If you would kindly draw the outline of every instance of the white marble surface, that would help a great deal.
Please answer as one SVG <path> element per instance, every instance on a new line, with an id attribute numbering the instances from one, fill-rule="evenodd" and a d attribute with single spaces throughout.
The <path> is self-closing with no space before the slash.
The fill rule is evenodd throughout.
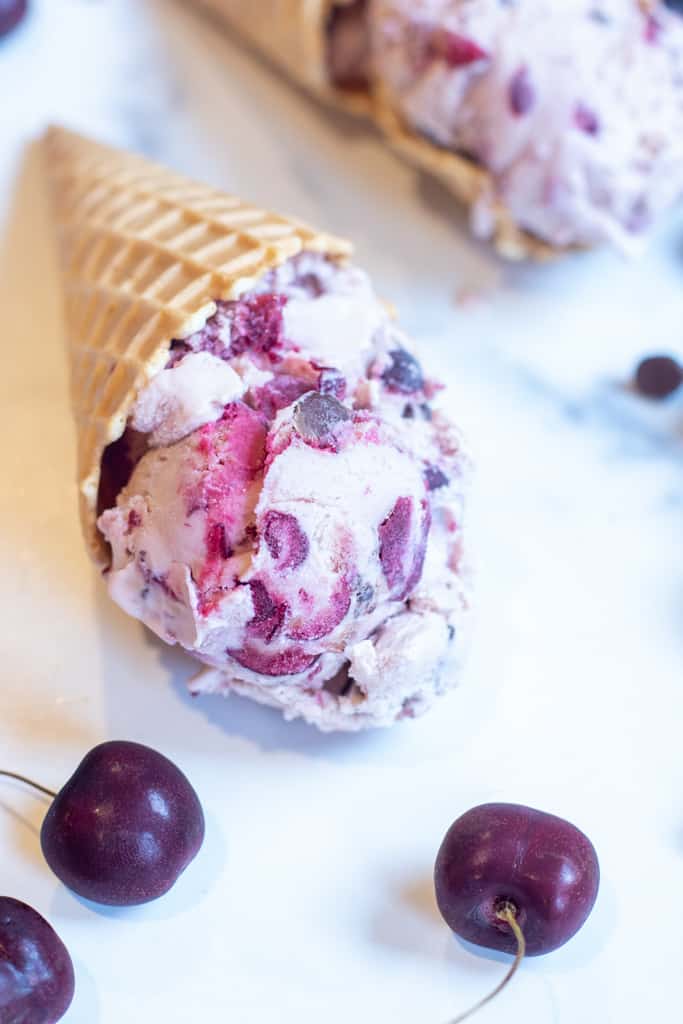
<path id="1" fill-rule="evenodd" d="M 650 407 L 624 392 L 622 384 L 640 353 L 663 348 L 683 353 L 683 217 L 674 214 L 643 261 L 629 266 L 607 252 L 544 268 L 510 269 L 467 240 L 443 193 L 394 160 L 368 130 L 328 116 L 171 0 L 33 0 L 31 20 L 0 47 L 0 309 L 5 337 L 0 378 L 1 762 L 58 787 L 91 745 L 111 737 L 144 740 L 178 760 L 200 791 L 209 820 L 205 849 L 170 897 L 134 911 L 99 911 L 78 901 L 57 883 L 42 862 L 36 835 L 45 805 L 19 786 L 0 784 L 0 890 L 31 903 L 53 921 L 74 954 L 79 988 L 67 1024 L 223 1022 L 442 1024 L 493 985 L 504 967 L 453 940 L 435 913 L 429 881 L 435 851 L 449 822 L 469 806 L 492 798 L 526 802 L 572 818 L 590 834 L 602 859 L 603 883 L 597 908 L 584 930 L 559 953 L 526 963 L 512 989 L 478 1019 L 561 1024 L 675 1020 L 680 1011 L 680 893 L 683 886 L 683 522 L 683 404 Z M 34 138 L 52 118 L 143 151 L 254 199 L 350 234 L 359 256 L 450 385 L 453 412 L 467 430 L 480 465 L 470 518 L 480 564 L 478 627 L 465 685 L 431 716 L 387 733 L 330 739 L 237 699 L 192 701 L 183 692 L 191 662 L 157 643 L 109 603 L 80 543 L 74 495 L 74 444 L 59 323 L 59 298 Z M 474 288 L 487 294 L 466 307 L 456 306 L 455 294 Z"/>

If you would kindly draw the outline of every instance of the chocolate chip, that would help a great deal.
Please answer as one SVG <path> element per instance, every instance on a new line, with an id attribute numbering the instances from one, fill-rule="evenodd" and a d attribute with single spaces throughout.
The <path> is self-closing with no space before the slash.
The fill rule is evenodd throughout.
<path id="1" fill-rule="evenodd" d="M 304 439 L 322 442 L 328 441 L 338 426 L 344 422 L 351 419 L 351 413 L 344 405 L 331 395 L 326 395 L 315 392 L 310 392 L 301 399 L 295 407 L 293 419 L 296 430 Z"/>
<path id="2" fill-rule="evenodd" d="M 673 394 L 683 384 L 683 366 L 674 358 L 663 355 L 657 355 L 643 359 L 637 368 L 635 376 L 635 386 L 639 393 L 647 397 L 655 399 L 663 399 Z"/>
<path id="3" fill-rule="evenodd" d="M 576 107 L 574 113 L 574 120 L 577 128 L 589 135 L 594 136 L 598 135 L 600 130 L 600 123 L 596 113 L 584 104 L 580 103 Z"/>
<path id="4" fill-rule="evenodd" d="M 513 76 L 510 82 L 508 93 L 510 106 L 513 113 L 517 116 L 523 116 L 530 112 L 535 104 L 536 98 L 536 92 L 530 78 L 529 72 L 527 68 L 523 66 L 518 69 Z"/>
<path id="5" fill-rule="evenodd" d="M 337 369 L 333 367 L 322 367 L 319 374 L 318 383 L 318 389 L 322 394 L 331 395 L 341 401 L 344 399 L 346 392 L 346 381 L 344 375 Z"/>
<path id="6" fill-rule="evenodd" d="M 449 485 L 448 478 L 438 466 L 434 465 L 428 465 L 424 474 L 428 490 L 433 491 Z"/>
<path id="7" fill-rule="evenodd" d="M 397 349 L 388 353 L 392 363 L 382 372 L 382 378 L 388 390 L 405 394 L 412 394 L 423 389 L 424 380 L 421 366 L 417 360 L 408 352 L 404 349 Z"/>

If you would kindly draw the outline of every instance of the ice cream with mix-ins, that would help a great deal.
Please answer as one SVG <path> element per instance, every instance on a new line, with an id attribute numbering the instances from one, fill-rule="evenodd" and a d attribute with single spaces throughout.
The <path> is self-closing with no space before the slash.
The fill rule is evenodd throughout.
<path id="1" fill-rule="evenodd" d="M 438 146 L 469 156 L 489 172 L 489 184 L 472 209 L 474 233 L 487 238 L 494 232 L 496 206 L 503 204 L 520 227 L 555 246 L 589 246 L 609 241 L 628 252 L 636 250 L 656 218 L 683 195 L 683 20 L 659 0 L 370 0 L 342 6 L 330 22 L 330 74 L 339 86 L 357 88 L 373 80 L 409 127 Z"/>
<path id="2" fill-rule="evenodd" d="M 194 693 L 237 692 L 327 729 L 358 729 L 419 715 L 457 681 L 464 641 L 463 623 L 468 610 L 468 569 L 463 540 L 463 499 L 470 464 L 458 432 L 435 400 L 440 387 L 428 377 L 363 271 L 319 255 L 305 252 L 271 271 L 236 301 L 220 303 L 200 331 L 173 343 L 167 365 L 138 393 L 125 434 L 103 466 L 104 506 L 98 524 L 113 553 L 106 580 L 113 599 L 167 642 L 180 644 L 206 666 L 191 685 Z"/>

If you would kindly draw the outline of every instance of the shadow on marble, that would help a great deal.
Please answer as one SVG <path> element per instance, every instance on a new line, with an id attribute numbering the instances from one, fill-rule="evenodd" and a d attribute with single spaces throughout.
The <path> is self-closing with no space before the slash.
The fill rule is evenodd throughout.
<path id="1" fill-rule="evenodd" d="M 75 527 L 64 544 L 61 534 L 71 516 L 77 522 L 76 500 L 73 486 L 75 447 L 67 396 L 67 362 L 61 336 L 61 307 L 51 241 L 42 155 L 38 141 L 28 145 L 19 165 L 0 243 L 0 303 L 3 313 L 3 329 L 12 345 L 12 361 L 4 366 L 2 387 L 5 440 L 2 444 L 5 479 L 1 518 L 3 543 L 11 539 L 14 556 L 31 568 L 40 563 L 42 586 L 48 585 L 55 592 L 69 593 L 79 567 L 70 556 L 76 533 Z"/>
<path id="2" fill-rule="evenodd" d="M 98 1024 L 101 1020 L 101 1003 L 98 993 L 95 979 L 86 965 L 80 958 L 74 957 L 71 951 L 76 983 L 74 999 L 71 1005 L 71 1012 L 79 1014 L 79 1020 L 86 1021 L 90 1024 Z M 72 1018 L 69 1012 L 65 1018 L 65 1024 Z"/>
<path id="3" fill-rule="evenodd" d="M 466 945 L 456 940 L 441 918 L 435 900 L 431 873 L 407 875 L 391 881 L 386 888 L 386 897 L 371 923 L 371 937 L 373 941 L 400 953 L 415 955 L 434 961 L 469 965 L 470 957 L 464 954 L 471 952 Z M 476 959 L 473 968 L 477 969 Z"/>
<path id="4" fill-rule="evenodd" d="M 187 682 L 200 666 L 193 665 L 191 674 L 183 678 L 173 675 L 172 684 L 177 697 L 190 713 L 203 715 L 211 725 L 230 735 L 248 739 L 264 752 L 286 751 L 333 760 L 346 757 L 367 756 L 381 757 L 384 741 L 388 742 L 387 730 L 368 730 L 355 733 L 324 733 L 302 720 L 286 721 L 281 712 L 237 695 L 212 695 L 192 697 L 187 690 Z M 174 662 L 173 653 L 158 641 L 159 660 L 172 671 Z"/>
<path id="5" fill-rule="evenodd" d="M 468 967 L 473 970 L 477 962 L 492 961 L 509 965 L 511 956 L 502 952 L 478 946 L 462 939 L 450 931 L 441 917 L 436 903 L 431 873 L 404 877 L 388 885 L 386 902 L 372 922 L 371 933 L 374 941 L 404 953 L 417 954 L 431 959 L 463 962 L 463 954 L 467 954 Z M 573 971 L 592 963 L 606 948 L 616 927 L 616 895 L 612 886 L 603 880 L 598 900 L 592 914 L 577 936 L 560 949 L 551 954 L 553 971 Z M 544 956 L 525 960 L 525 970 L 542 970 Z"/>
<path id="6" fill-rule="evenodd" d="M 85 751 L 97 740 L 97 736 L 88 725 L 84 717 L 79 715 L 78 711 L 80 706 L 86 703 L 87 698 L 53 702 L 38 709 L 35 704 L 35 695 L 31 701 L 27 695 L 25 707 L 14 698 L 10 712 L 3 711 L 3 725 L 10 727 L 14 738 L 21 741 L 27 752 L 20 765 L 9 766 L 1 765 L 31 777 L 33 771 L 30 761 L 30 751 L 32 747 L 43 750 L 69 744 Z M 55 778 L 42 778 L 36 780 L 49 788 L 57 789 L 63 780 Z"/>

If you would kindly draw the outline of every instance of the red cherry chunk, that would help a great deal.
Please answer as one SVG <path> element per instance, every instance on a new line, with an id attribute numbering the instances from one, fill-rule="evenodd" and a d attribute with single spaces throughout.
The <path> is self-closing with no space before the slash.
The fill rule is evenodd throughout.
<path id="1" fill-rule="evenodd" d="M 326 636 L 330 633 L 343 621 L 349 610 L 351 602 L 351 589 L 346 578 L 340 578 L 329 595 L 328 602 L 322 609 L 301 619 L 301 621 L 293 623 L 289 629 L 288 634 L 292 639 L 304 641 L 316 640 Z"/>
<path id="2" fill-rule="evenodd" d="M 423 509 L 422 528 L 417 544 L 412 536 L 412 525 L 413 517 L 416 513 L 412 499 L 408 497 L 399 497 L 390 514 L 379 526 L 380 551 L 379 556 L 383 572 L 392 595 L 399 600 L 403 600 L 420 579 L 422 571 L 430 522 L 428 510 Z"/>
<path id="3" fill-rule="evenodd" d="M 435 54 L 440 57 L 452 68 L 465 67 L 477 62 L 488 58 L 489 54 L 474 40 L 455 32 L 444 29 L 437 31 L 432 41 L 432 49 Z"/>
<path id="4" fill-rule="evenodd" d="M 231 330 L 230 348 L 233 356 L 247 351 L 256 351 L 273 356 L 282 345 L 284 328 L 283 309 L 287 301 L 285 296 L 273 293 L 250 297 L 239 301 L 235 306 Z"/>
<path id="5" fill-rule="evenodd" d="M 286 613 L 286 605 L 274 600 L 264 585 L 260 580 L 253 580 L 249 583 L 254 611 L 254 616 L 246 626 L 248 635 L 271 641 L 280 629 Z"/>
<path id="6" fill-rule="evenodd" d="M 309 552 L 309 543 L 308 538 L 295 516 L 270 509 L 265 515 L 263 526 L 263 536 L 270 555 L 277 564 L 277 568 L 282 571 L 297 568 L 306 560 Z"/>
<path id="7" fill-rule="evenodd" d="M 251 644 L 247 644 L 241 649 L 228 649 L 226 653 L 244 667 L 256 673 L 267 676 L 284 676 L 298 674 L 307 670 L 317 661 L 318 655 L 311 655 L 298 646 L 292 646 L 278 653 L 271 653 Z"/>

